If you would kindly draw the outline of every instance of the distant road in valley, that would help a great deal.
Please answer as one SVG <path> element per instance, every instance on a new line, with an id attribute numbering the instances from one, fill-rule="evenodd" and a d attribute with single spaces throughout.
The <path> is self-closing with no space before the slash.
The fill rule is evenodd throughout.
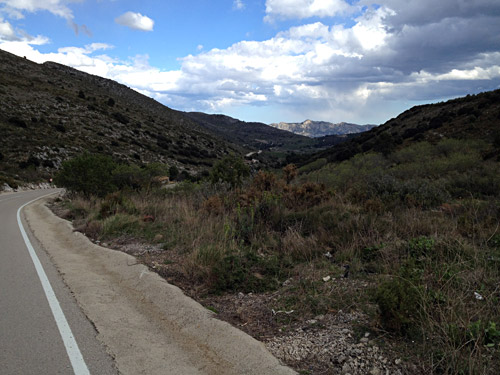
<path id="1" fill-rule="evenodd" d="M 19 216 L 22 228 L 18 222 L 18 209 L 29 201 L 51 193 L 59 193 L 57 189 L 0 194 L 0 373 L 4 375 L 19 374 L 25 375 L 34 374 L 117 374 L 112 360 L 106 353 L 105 349 L 96 338 L 97 334 L 93 326 L 82 312 L 47 255 L 31 234 L 21 212 Z M 28 245 L 23 237 L 22 229 L 26 230 Z"/>

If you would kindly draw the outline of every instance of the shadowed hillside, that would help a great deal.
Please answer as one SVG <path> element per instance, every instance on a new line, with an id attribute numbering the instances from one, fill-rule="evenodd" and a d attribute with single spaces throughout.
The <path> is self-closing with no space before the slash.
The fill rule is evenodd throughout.
<path id="1" fill-rule="evenodd" d="M 223 138 L 230 142 L 238 144 L 245 147 L 255 148 L 261 150 L 290 151 L 306 152 L 343 142 L 347 138 L 342 136 L 331 136 L 314 139 L 285 130 L 278 129 L 272 126 L 257 122 L 245 122 L 223 115 L 212 115 L 195 112 L 185 114 L 206 129 Z"/>
<path id="2" fill-rule="evenodd" d="M 138 163 L 160 162 L 193 171 L 211 167 L 213 161 L 230 152 L 239 152 L 239 147 L 230 144 L 210 134 L 181 113 L 170 109 L 152 99 L 116 82 L 95 76 L 55 63 L 37 64 L 0 50 L 0 131 L 1 135 L 0 154 L 0 171 L 7 175 L 26 180 L 49 177 L 66 159 L 84 151 L 111 155 L 116 160 Z"/>
<path id="3" fill-rule="evenodd" d="M 329 161 L 340 161 L 348 159 L 361 152 L 374 151 L 386 154 L 414 143 L 422 141 L 436 142 L 444 138 L 465 139 L 481 139 L 491 143 L 496 140 L 497 146 L 496 153 L 488 156 L 498 156 L 498 146 L 500 134 L 500 90 L 496 90 L 452 100 L 442 103 L 432 104 L 413 107 L 385 123 L 342 144 L 316 154 L 309 162 L 323 158 Z"/>

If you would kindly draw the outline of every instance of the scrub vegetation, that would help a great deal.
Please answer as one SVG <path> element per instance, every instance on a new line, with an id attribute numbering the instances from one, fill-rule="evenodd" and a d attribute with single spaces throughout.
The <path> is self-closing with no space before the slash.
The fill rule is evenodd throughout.
<path id="1" fill-rule="evenodd" d="M 333 311 L 360 310 L 372 317 L 368 328 L 384 339 L 413 344 L 405 346 L 407 360 L 422 364 L 419 371 L 446 374 L 497 374 L 500 369 L 500 162 L 495 158 L 487 158 L 497 147 L 494 143 L 477 140 L 444 139 L 438 142 L 417 142 L 387 154 L 370 151 L 339 163 L 319 164 L 319 169 L 309 166 L 298 169 L 292 164 L 277 172 L 261 171 L 247 177 L 247 171 L 231 172 L 231 167 L 245 164 L 223 160 L 216 164 L 208 177 L 197 182 L 183 182 L 170 189 L 125 185 L 113 192 L 88 199 L 75 195 L 62 203 L 67 209 L 65 216 L 74 219 L 79 229 L 95 240 L 111 242 L 137 240 L 158 244 L 155 254 L 144 254 L 141 259 L 166 278 L 181 285 L 189 280 L 198 295 L 279 291 L 274 309 L 297 311 L 276 323 L 282 328 L 298 319 L 307 319 Z M 323 274 L 352 281 L 352 288 L 335 289 L 322 279 Z"/>

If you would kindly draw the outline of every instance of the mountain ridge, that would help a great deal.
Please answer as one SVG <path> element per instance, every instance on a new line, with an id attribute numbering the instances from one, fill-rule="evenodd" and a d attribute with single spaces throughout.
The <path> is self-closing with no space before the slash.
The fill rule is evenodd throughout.
<path id="1" fill-rule="evenodd" d="M 308 119 L 300 123 L 292 123 L 282 122 L 269 124 L 277 129 L 286 130 L 301 135 L 315 138 L 330 135 L 343 135 L 361 133 L 370 130 L 377 125 L 372 124 L 364 125 L 360 125 L 346 122 L 334 123 L 323 121 L 315 121 Z"/>
<path id="2" fill-rule="evenodd" d="M 209 114 L 198 112 L 186 112 L 186 116 L 203 127 L 208 131 L 232 143 L 238 144 L 243 147 L 265 151 L 274 152 L 287 152 L 292 151 L 301 153 L 314 152 L 319 148 L 324 148 L 344 141 L 348 138 L 342 135 L 332 135 L 324 137 L 313 138 L 276 128 L 266 124 L 258 122 L 247 122 L 233 118 L 229 116 L 221 114 Z"/>

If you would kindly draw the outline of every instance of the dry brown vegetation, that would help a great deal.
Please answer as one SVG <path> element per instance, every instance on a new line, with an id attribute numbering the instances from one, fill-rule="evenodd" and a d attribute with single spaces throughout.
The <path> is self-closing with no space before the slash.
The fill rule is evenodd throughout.
<path id="1" fill-rule="evenodd" d="M 75 219 L 80 229 L 92 238 L 117 244 L 138 240 L 156 243 L 156 247 L 136 255 L 169 280 L 182 286 L 187 292 L 210 305 L 221 296 L 242 293 L 273 294 L 261 308 L 295 312 L 278 316 L 266 323 L 266 330 L 277 333 L 298 322 L 338 311 L 361 311 L 371 319 L 364 326 L 390 342 L 398 342 L 409 363 L 419 363 L 422 371 L 446 374 L 494 374 L 499 372 L 500 318 L 500 173 L 498 161 L 482 159 L 492 146 L 483 142 L 446 140 L 436 144 L 420 143 L 386 156 L 372 153 L 361 155 L 339 164 L 329 164 L 319 171 L 294 179 L 296 170 L 290 166 L 279 174 L 261 171 L 248 180 L 241 188 L 229 189 L 229 184 L 185 183 L 174 189 L 135 193 L 118 192 L 90 202 L 79 198 L 65 202 L 68 217 Z M 244 328 L 257 337 L 265 337 L 264 330 L 256 325 Z M 336 282 L 322 280 L 327 275 Z"/>

